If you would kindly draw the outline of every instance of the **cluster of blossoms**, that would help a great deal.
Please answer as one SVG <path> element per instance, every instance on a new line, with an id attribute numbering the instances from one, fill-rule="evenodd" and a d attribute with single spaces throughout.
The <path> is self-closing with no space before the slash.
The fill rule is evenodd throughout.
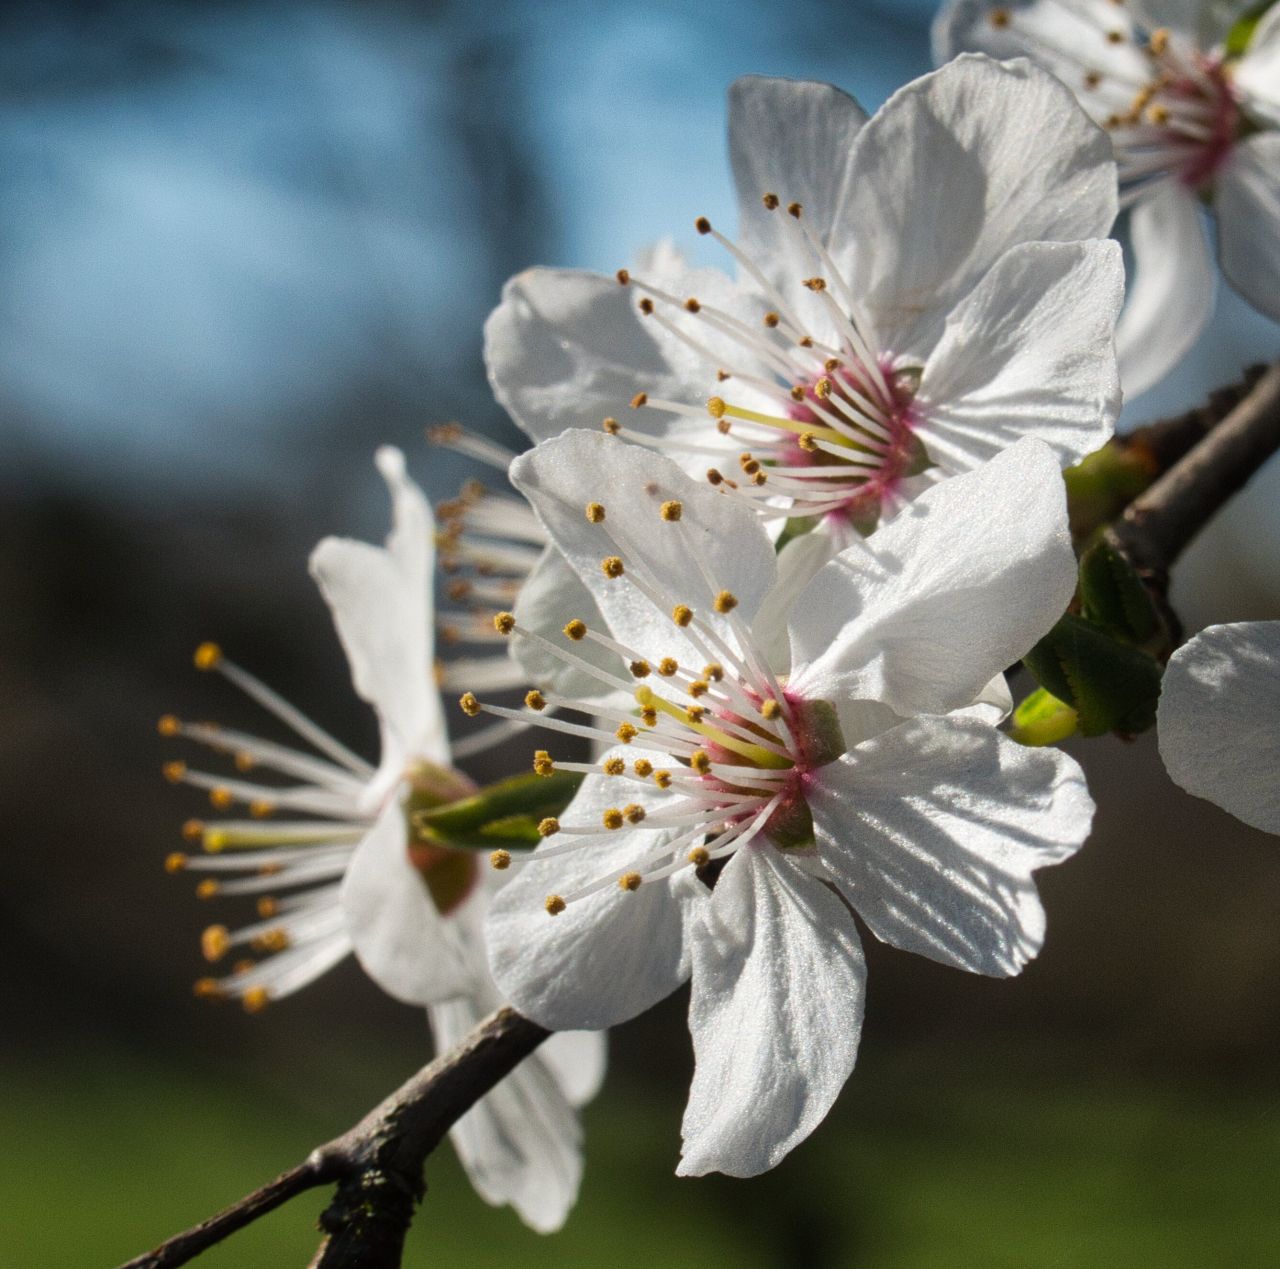
<path id="1" fill-rule="evenodd" d="M 1077 763 L 1056 749 L 1020 746 L 1001 729 L 1013 705 L 1004 675 L 1060 621 L 1077 588 L 1062 471 L 1108 441 L 1121 406 L 1116 327 L 1140 352 L 1130 390 L 1148 382 L 1171 342 L 1161 322 L 1192 335 L 1197 200 L 1212 188 L 1225 271 L 1259 306 L 1277 311 L 1276 178 L 1280 28 L 1273 10 L 1241 56 L 1174 22 L 1153 26 L 1102 0 L 1038 0 L 1010 9 L 959 0 L 939 19 L 938 46 L 1031 54 L 1044 65 L 968 52 L 896 93 L 874 117 L 828 85 L 747 77 L 730 90 L 729 141 L 741 219 L 733 236 L 699 216 L 694 226 L 733 260 L 737 276 L 690 266 L 669 246 L 613 276 L 535 268 L 512 279 L 485 330 L 493 391 L 536 444 L 517 457 L 451 427 L 434 438 L 506 471 L 519 497 L 471 484 L 434 516 L 394 449 L 378 453 L 395 520 L 385 547 L 329 538 L 311 557 L 361 696 L 378 714 L 383 749 L 376 767 L 352 753 L 210 644 L 196 654 L 305 740 L 306 750 L 166 717 L 160 729 L 233 755 L 240 774 L 230 780 L 171 763 L 166 773 L 250 814 L 188 826 L 204 854 L 172 856 L 171 869 L 201 873 L 201 895 L 255 895 L 259 918 L 203 937 L 211 961 L 239 947 L 264 955 L 198 987 L 252 1008 L 302 987 L 350 952 L 393 997 L 426 1007 L 438 1045 L 449 1046 L 504 1000 L 557 1034 L 458 1123 L 454 1139 L 479 1192 L 545 1230 L 562 1223 L 581 1176 L 576 1111 L 600 1086 L 603 1030 L 637 1015 L 687 981 L 695 1063 L 680 1172 L 752 1175 L 774 1166 L 823 1119 L 855 1063 L 863 1013 L 864 964 L 856 918 L 876 939 L 972 973 L 1012 976 L 1039 952 L 1046 928 L 1033 873 L 1065 860 L 1085 842 L 1094 809 Z M 1173 777 L 1231 806 L 1210 773 L 1239 769 L 1240 718 L 1202 725 L 1227 679 L 1271 672 L 1279 652 L 1275 631 L 1225 627 L 1196 639 L 1173 658 L 1159 728 Z M 534 726 L 554 735 L 523 770 L 527 835 L 448 839 L 423 828 L 435 811 L 485 805 L 486 794 L 456 764 Z M 1271 750 L 1257 747 L 1234 809 L 1251 822 L 1279 828 Z M 1131 208 L 1139 274 L 1125 310 L 1121 248 L 1107 237 L 1121 208 Z M 451 747 L 439 698 L 442 687 L 490 723 Z M 436 638 L 467 653 L 435 663 Z M 566 792 L 549 810 L 538 788 Z M 257 767 L 295 782 L 261 783 Z M 451 607 L 435 614 L 437 580 Z"/>

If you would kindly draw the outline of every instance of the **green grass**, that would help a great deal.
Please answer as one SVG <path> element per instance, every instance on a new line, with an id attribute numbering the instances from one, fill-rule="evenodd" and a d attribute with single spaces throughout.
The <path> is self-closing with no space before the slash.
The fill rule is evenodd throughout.
<path id="1" fill-rule="evenodd" d="M 1266 1092 L 1224 1094 L 1072 1072 L 1062 1059 L 880 1050 L 868 1053 L 829 1122 L 774 1173 L 751 1181 L 674 1179 L 680 1099 L 616 1080 L 588 1116 L 588 1170 L 581 1201 L 564 1232 L 547 1240 L 528 1233 L 509 1212 L 488 1209 L 473 1196 L 447 1151 L 429 1165 L 430 1191 L 411 1238 L 408 1266 L 661 1266 L 871 1266 L 875 1269 L 938 1269 L 965 1266 L 1052 1269 L 1123 1265 L 1200 1268 L 1207 1264 L 1270 1265 L 1280 1244 L 1280 1112 Z M 6 1095 L 0 1109 L 1 1267 L 111 1266 L 197 1219 L 283 1168 L 351 1117 L 358 1106 L 319 1106 L 118 1052 L 108 1051 L 3 1067 Z M 324 1197 L 306 1195 L 199 1261 L 212 1269 L 304 1264 L 315 1244 L 314 1221 Z"/>

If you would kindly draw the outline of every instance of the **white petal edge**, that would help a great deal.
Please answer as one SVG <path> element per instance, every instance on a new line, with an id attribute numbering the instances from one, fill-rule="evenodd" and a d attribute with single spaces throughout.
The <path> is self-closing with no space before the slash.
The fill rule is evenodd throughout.
<path id="1" fill-rule="evenodd" d="M 1276 127 L 1280 127 L 1280 8 L 1273 6 L 1258 23 L 1245 54 L 1236 66 L 1234 80 L 1237 89 L 1243 97 L 1246 110 L 1258 119 Z"/>
<path id="2" fill-rule="evenodd" d="M 1215 204 L 1218 226 L 1219 259 L 1225 278 L 1252 306 L 1273 319 L 1280 320 L 1280 131 L 1260 133 L 1239 144 L 1218 177 Z"/>

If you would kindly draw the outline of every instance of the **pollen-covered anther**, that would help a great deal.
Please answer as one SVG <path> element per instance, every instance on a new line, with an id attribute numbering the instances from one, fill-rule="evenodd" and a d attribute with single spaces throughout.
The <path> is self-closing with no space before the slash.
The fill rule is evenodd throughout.
<path id="1" fill-rule="evenodd" d="M 678 604 L 673 608 L 672 615 L 672 619 L 676 625 L 682 628 L 687 628 L 692 622 L 694 614 L 692 610 L 689 606 L 682 604 Z"/>
<path id="2" fill-rule="evenodd" d="M 638 307 L 642 315 L 651 316 L 655 310 L 655 306 L 653 300 L 648 297 L 643 297 L 640 301 Z"/>
<path id="3" fill-rule="evenodd" d="M 181 722 L 175 715 L 167 714 L 158 719 L 157 726 L 158 734 L 165 737 L 172 737 L 178 735 L 181 730 Z"/>
<path id="4" fill-rule="evenodd" d="M 630 275 L 628 269 L 621 268 L 616 271 L 615 276 L 618 283 L 623 286 L 627 286 L 630 282 Z"/>
<path id="5" fill-rule="evenodd" d="M 615 733 L 615 737 L 622 743 L 627 744 L 631 743 L 639 733 L 637 728 L 632 724 L 624 722 L 620 724 Z"/>
<path id="6" fill-rule="evenodd" d="M 803 285 L 808 289 L 815 293 L 820 293 L 826 290 L 827 284 L 825 279 L 820 276 L 816 276 L 804 280 Z"/>
<path id="7" fill-rule="evenodd" d="M 585 511 L 586 518 L 590 523 L 597 524 L 603 522 L 606 517 L 606 511 L 604 505 L 594 501 L 587 504 Z"/>
<path id="8" fill-rule="evenodd" d="M 621 426 L 617 419 L 612 417 L 606 417 L 602 422 L 602 429 L 607 433 L 611 435 L 616 435 L 621 431 Z"/>
<path id="9" fill-rule="evenodd" d="M 740 458 L 740 465 L 744 473 L 749 476 L 754 476 L 761 470 L 761 466 L 760 462 L 749 455 L 742 455 Z"/>
<path id="10" fill-rule="evenodd" d="M 776 312 L 770 311 L 765 313 L 762 320 L 764 325 L 770 329 L 776 329 L 780 323 L 780 315 Z"/>
<path id="11" fill-rule="evenodd" d="M 991 25 L 997 29 L 1004 29 L 1008 27 L 1011 20 L 1011 16 L 1009 10 L 1001 7 L 992 9 L 988 16 Z"/>
<path id="12" fill-rule="evenodd" d="M 612 831 L 620 830 L 624 823 L 624 816 L 622 810 L 618 808 L 607 808 L 602 815 L 602 823 L 605 829 Z"/>
<path id="13" fill-rule="evenodd" d="M 636 678 L 643 678 L 648 676 L 651 672 L 651 667 L 649 663 L 641 658 L 630 662 L 628 668 L 632 676 Z"/>
<path id="14" fill-rule="evenodd" d="M 696 315 L 701 309 L 701 303 L 694 297 L 690 297 L 685 300 L 684 305 L 685 310 Z"/>
<path id="15" fill-rule="evenodd" d="M 662 503 L 660 509 L 661 518 L 665 521 L 670 522 L 677 522 L 681 519 L 683 511 L 683 506 L 681 502 L 677 500 L 667 500 Z"/>
<path id="16" fill-rule="evenodd" d="M 739 601 L 733 593 L 727 590 L 721 590 L 714 599 L 714 606 L 716 613 L 727 614 L 737 607 Z"/>
<path id="17" fill-rule="evenodd" d="M 580 641 L 587 635 L 587 627 L 585 623 L 579 619 L 573 619 L 566 624 L 563 628 L 564 635 L 569 639 L 576 642 Z"/>
<path id="18" fill-rule="evenodd" d="M 541 837 L 548 837 L 552 836 L 560 831 L 560 822 L 554 817 L 545 817 L 538 823 L 537 830 Z"/>
<path id="19" fill-rule="evenodd" d="M 186 854 L 181 852 L 172 852 L 166 856 L 164 864 L 165 871 L 170 874 L 173 874 L 184 870 L 187 866 L 188 862 L 188 858 Z"/>
<path id="20" fill-rule="evenodd" d="M 545 909 L 549 915 L 555 916 L 563 912 L 566 906 L 565 901 L 560 895 L 548 895 L 544 903 Z"/>
<path id="21" fill-rule="evenodd" d="M 705 775 L 709 773 L 711 768 L 711 760 L 706 751 L 699 749 L 690 754 L 689 765 L 698 775 Z"/>
<path id="22" fill-rule="evenodd" d="M 1126 39 L 1125 32 L 1114 28 L 1106 33 L 1107 42 L 1116 45 L 1124 43 Z"/>
<path id="23" fill-rule="evenodd" d="M 1148 48 L 1153 55 L 1160 57 L 1167 51 L 1170 38 L 1170 32 L 1168 28 L 1158 28 L 1151 33 L 1148 42 Z"/>
<path id="24" fill-rule="evenodd" d="M 258 915 L 261 919 L 269 919 L 277 915 L 280 911 L 281 906 L 279 900 L 270 896 L 263 896 L 257 901 L 256 908 Z"/>
<path id="25" fill-rule="evenodd" d="M 217 895 L 220 889 L 220 883 L 212 878 L 205 878 L 196 887 L 196 895 L 199 900 L 207 900 L 212 898 Z"/>
<path id="26" fill-rule="evenodd" d="M 760 708 L 761 715 L 767 720 L 771 721 L 779 717 L 781 713 L 781 707 L 779 703 L 776 699 L 768 699 L 763 702 Z"/>
<path id="27" fill-rule="evenodd" d="M 500 634 L 505 636 L 510 635 L 516 628 L 516 618 L 511 612 L 503 611 L 496 614 L 493 618 L 494 629 Z"/>
<path id="28" fill-rule="evenodd" d="M 470 717 L 476 717 L 481 711 L 481 706 L 479 701 L 474 694 L 470 692 L 466 692 L 459 699 L 459 706 L 466 715 Z"/>
<path id="29" fill-rule="evenodd" d="M 162 769 L 162 773 L 165 779 L 172 783 L 178 783 L 184 778 L 187 768 L 185 763 L 180 761 L 171 761 L 163 765 Z"/>
<path id="30" fill-rule="evenodd" d="M 207 671 L 215 669 L 221 661 L 223 654 L 218 644 L 211 642 L 203 642 L 197 648 L 193 656 L 193 661 L 196 668 L 203 671 Z"/>
<path id="31" fill-rule="evenodd" d="M 235 754 L 233 761 L 237 770 L 243 773 L 247 773 L 255 768 L 257 764 L 257 760 L 252 753 L 241 751 Z"/>
<path id="32" fill-rule="evenodd" d="M 706 473 L 706 480 L 713 486 L 718 486 L 724 482 L 724 478 L 721 472 L 714 468 L 709 468 Z"/>
<path id="33" fill-rule="evenodd" d="M 767 192 L 762 195 L 762 201 L 766 209 L 772 211 L 777 209 L 780 205 L 780 199 L 775 193 Z"/>
<path id="34" fill-rule="evenodd" d="M 751 478 L 751 483 L 756 486 L 760 486 L 766 483 L 768 479 L 767 471 L 759 470 L 754 473 Z"/>
<path id="35" fill-rule="evenodd" d="M 291 943 L 286 931 L 280 928 L 276 928 L 264 932 L 253 939 L 250 945 L 257 951 L 269 953 L 279 952 L 287 949 Z"/>
<path id="36" fill-rule="evenodd" d="M 205 830 L 205 826 L 204 822 L 193 818 L 184 822 L 181 829 L 181 833 L 184 839 L 191 841 L 199 841 L 204 834 Z"/>
<path id="37" fill-rule="evenodd" d="M 193 993 L 197 998 L 213 1000 L 224 998 L 224 992 L 215 978 L 205 977 L 196 981 L 193 985 Z"/>
<path id="38" fill-rule="evenodd" d="M 499 849 L 492 852 L 489 857 L 489 861 L 492 868 L 496 870 L 501 871 L 508 869 L 511 863 L 511 853 L 504 849 Z"/>
<path id="39" fill-rule="evenodd" d="M 608 556 L 601 561 L 601 570 L 607 578 L 616 579 L 622 576 L 625 571 L 622 559 L 617 556 Z"/>
<path id="40" fill-rule="evenodd" d="M 619 878 L 619 885 L 622 890 L 629 892 L 633 892 L 637 890 L 642 883 L 642 876 L 637 872 L 628 872 Z"/>
<path id="41" fill-rule="evenodd" d="M 711 223 L 707 217 L 703 216 L 699 216 L 695 221 L 695 228 L 698 233 L 702 235 L 710 234 L 712 228 Z"/>
<path id="42" fill-rule="evenodd" d="M 704 867 L 710 861 L 710 855 L 705 847 L 698 846 L 689 851 L 687 858 L 689 863 L 696 868 Z"/>
<path id="43" fill-rule="evenodd" d="M 674 658 L 666 657 L 661 660 L 657 667 L 657 671 L 660 676 L 666 677 L 670 677 L 676 674 L 679 669 L 679 664 Z"/>
<path id="44" fill-rule="evenodd" d="M 815 383 L 814 390 L 816 396 L 820 399 L 825 400 L 830 397 L 833 387 L 831 379 L 824 376 Z"/>
<path id="45" fill-rule="evenodd" d="M 723 681 L 724 675 L 724 668 L 718 663 L 711 662 L 704 666 L 702 670 L 702 678 L 708 680 L 718 682 Z"/>
<path id="46" fill-rule="evenodd" d="M 532 689 L 525 694 L 524 703 L 527 708 L 536 711 L 541 711 L 546 708 L 547 702 L 543 694 L 538 689 Z"/>
<path id="47" fill-rule="evenodd" d="M 638 392 L 629 403 L 631 409 L 639 409 L 645 406 L 648 401 L 648 395 L 644 392 Z"/>
<path id="48" fill-rule="evenodd" d="M 805 395 L 805 391 L 803 387 L 796 385 L 789 390 L 789 395 L 793 401 L 799 403 L 803 402 Z"/>
<path id="49" fill-rule="evenodd" d="M 224 786 L 219 786 L 209 790 L 209 801 L 216 809 L 223 810 L 230 808 L 234 802 L 234 796 L 230 790 Z"/>
<path id="50" fill-rule="evenodd" d="M 230 948 L 231 944 L 230 934 L 224 925 L 211 925 L 204 930 L 201 937 L 201 948 L 202 954 L 206 960 L 212 963 L 222 958 Z"/>
<path id="51" fill-rule="evenodd" d="M 554 763 L 549 753 L 544 750 L 540 750 L 535 753 L 533 764 L 533 770 L 538 776 L 549 777 L 555 772 Z"/>
<path id="52" fill-rule="evenodd" d="M 710 683 L 704 680 L 694 680 L 687 688 L 688 694 L 696 699 L 704 695 L 710 691 Z"/>
<path id="53" fill-rule="evenodd" d="M 1170 113 L 1167 107 L 1159 103 L 1149 106 L 1146 112 L 1146 117 L 1148 121 L 1154 125 L 1161 126 L 1167 124 L 1170 118 Z"/>
<path id="54" fill-rule="evenodd" d="M 797 439 L 797 443 L 801 449 L 807 452 L 815 452 L 818 447 L 816 438 L 813 433 L 806 432 L 800 434 Z"/>
<path id="55" fill-rule="evenodd" d="M 471 593 L 472 585 L 467 579 L 457 579 L 450 582 L 446 588 L 446 596 L 453 601 L 460 601 L 464 599 Z"/>
<path id="56" fill-rule="evenodd" d="M 276 810 L 275 804 L 265 799 L 258 799 L 250 803 L 249 808 L 250 815 L 254 818 L 267 818 L 273 815 Z"/>
<path id="57" fill-rule="evenodd" d="M 670 771 L 660 769 L 653 772 L 653 778 L 655 783 L 659 788 L 666 789 L 670 787 L 673 777 Z"/>
<path id="58" fill-rule="evenodd" d="M 698 705 L 686 706 L 685 715 L 688 722 L 695 725 L 701 722 L 705 716 L 707 712 L 706 708 Z"/>
<path id="59" fill-rule="evenodd" d="M 622 813 L 625 820 L 632 825 L 642 823 L 646 816 L 646 812 L 644 807 L 637 803 L 632 803 L 622 807 Z"/>
<path id="60" fill-rule="evenodd" d="M 788 205 L 787 210 L 789 215 L 796 219 L 800 219 L 803 211 L 803 205 L 798 202 L 793 202 Z"/>
<path id="61" fill-rule="evenodd" d="M 634 774 L 643 779 L 647 778 L 652 774 L 654 769 L 651 761 L 647 759 L 636 759 L 633 765 Z"/>
<path id="62" fill-rule="evenodd" d="M 644 725 L 651 728 L 657 726 L 658 716 L 658 711 L 652 706 L 643 706 L 639 712 L 639 716 Z"/>
<path id="63" fill-rule="evenodd" d="M 243 995 L 241 1001 L 242 1006 L 247 1013 L 254 1014 L 264 1009 L 270 1001 L 270 995 L 268 989 L 259 984 L 246 990 Z"/>
<path id="64" fill-rule="evenodd" d="M 707 400 L 706 407 L 710 416 L 718 420 L 723 418 L 728 407 L 722 397 L 714 396 Z"/>
<path id="65" fill-rule="evenodd" d="M 619 776 L 625 774 L 626 768 L 626 763 L 621 757 L 613 756 L 605 760 L 602 765 L 602 769 L 606 775 L 615 776 Z"/>

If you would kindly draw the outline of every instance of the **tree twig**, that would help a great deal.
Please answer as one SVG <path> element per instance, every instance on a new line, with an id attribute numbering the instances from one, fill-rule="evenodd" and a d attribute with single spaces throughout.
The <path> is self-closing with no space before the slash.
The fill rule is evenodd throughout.
<path id="1" fill-rule="evenodd" d="M 120 1269 L 174 1269 L 305 1190 L 337 1182 L 335 1197 L 319 1220 L 326 1237 L 311 1266 L 318 1269 L 360 1265 L 361 1269 L 389 1269 L 400 1264 L 404 1240 L 415 1208 L 425 1190 L 423 1168 L 425 1160 L 460 1116 L 535 1049 L 550 1033 L 507 1007 L 487 1017 L 458 1047 L 432 1061 L 349 1130 L 313 1151 L 306 1160 L 220 1213 L 123 1265 Z"/>

